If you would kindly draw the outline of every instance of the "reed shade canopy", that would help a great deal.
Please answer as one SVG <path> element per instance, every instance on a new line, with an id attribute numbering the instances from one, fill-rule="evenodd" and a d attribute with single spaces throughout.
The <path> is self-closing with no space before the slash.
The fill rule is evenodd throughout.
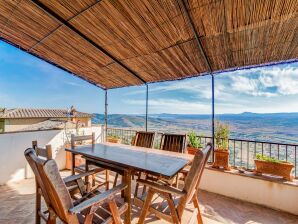
<path id="1" fill-rule="evenodd" d="M 101 0 L 0 0 L 0 35 L 1 39 L 92 83 L 104 89 L 116 88 L 169 80 L 173 80 L 202 75 L 209 73 L 237 68 L 297 59 L 298 55 L 298 0 Z"/>

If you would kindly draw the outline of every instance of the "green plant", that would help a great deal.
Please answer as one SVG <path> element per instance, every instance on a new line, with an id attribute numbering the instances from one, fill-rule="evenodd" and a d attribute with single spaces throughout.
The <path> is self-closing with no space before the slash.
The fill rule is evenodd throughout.
<path id="1" fill-rule="evenodd" d="M 119 136 L 115 135 L 108 135 L 108 138 L 116 140 L 119 140 L 121 138 Z"/>
<path id="2" fill-rule="evenodd" d="M 285 161 L 279 160 L 277 158 L 271 157 L 264 155 L 258 153 L 257 155 L 256 153 L 256 159 L 268 162 L 277 163 L 285 163 Z"/>
<path id="3" fill-rule="evenodd" d="M 196 148 L 202 148 L 201 141 L 200 143 L 200 138 L 196 136 L 198 135 L 196 134 L 193 130 L 189 132 L 188 135 L 188 143 L 191 147 Z"/>
<path id="4" fill-rule="evenodd" d="M 229 137 L 230 133 L 229 126 L 230 125 L 222 123 L 219 121 L 216 122 L 215 131 L 215 138 L 216 148 L 219 150 L 228 150 L 229 146 Z"/>

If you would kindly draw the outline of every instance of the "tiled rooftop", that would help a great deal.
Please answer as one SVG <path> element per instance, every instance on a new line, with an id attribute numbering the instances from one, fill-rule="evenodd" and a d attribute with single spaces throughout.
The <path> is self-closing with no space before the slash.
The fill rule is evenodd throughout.
<path id="1" fill-rule="evenodd" d="M 14 109 L 9 109 L 0 111 L 0 118 L 6 119 L 19 118 L 60 118 L 77 117 L 81 118 L 86 117 L 92 117 L 92 114 L 76 111 L 75 115 L 71 116 L 68 111 L 69 110 L 63 109 L 42 109 L 22 108 L 18 108 Z"/>
<path id="2" fill-rule="evenodd" d="M 232 223 L 247 224 L 259 223 L 268 224 L 291 224 L 298 223 L 298 216 L 297 216 L 274 210 L 250 203 L 240 201 L 215 194 L 204 191 L 200 191 L 199 197 L 204 224 Z M 0 186 L 0 223 L 7 223 L 5 224 L 14 223 L 34 223 L 34 208 L 35 201 L 34 192 L 35 188 L 34 183 L 34 179 L 30 179 L 4 186 Z M 147 217 L 146 223 L 160 224 L 165 222 L 157 219 L 152 215 Z M 133 209 L 133 218 L 132 223 L 137 223 L 138 217 L 140 210 L 134 206 Z"/>

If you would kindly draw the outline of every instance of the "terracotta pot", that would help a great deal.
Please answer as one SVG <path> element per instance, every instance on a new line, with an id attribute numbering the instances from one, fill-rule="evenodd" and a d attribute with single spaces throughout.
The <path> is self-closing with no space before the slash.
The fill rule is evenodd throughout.
<path id="1" fill-rule="evenodd" d="M 71 170 L 72 166 L 72 153 L 66 151 L 66 169 Z M 70 143 L 66 143 L 68 144 L 65 144 L 65 148 L 69 149 L 71 148 L 71 144 Z"/>
<path id="2" fill-rule="evenodd" d="M 121 139 L 111 138 L 112 137 L 107 137 L 107 142 L 112 143 L 116 143 L 121 144 Z"/>
<path id="3" fill-rule="evenodd" d="M 131 141 L 131 145 L 134 145 L 135 143 L 135 137 L 136 136 L 132 137 Z"/>
<path id="4" fill-rule="evenodd" d="M 214 162 L 212 166 L 214 168 L 223 168 L 225 170 L 230 170 L 229 163 L 229 151 L 227 150 L 222 150 L 216 149 L 218 150 L 214 150 Z"/>
<path id="5" fill-rule="evenodd" d="M 72 166 L 72 153 L 70 152 L 66 152 L 66 164 L 65 168 L 69 170 L 71 170 Z M 76 155 L 75 158 L 75 166 L 79 166 L 80 165 L 85 164 L 85 159 L 81 158 L 83 157 L 79 155 Z M 65 146 L 65 148 L 71 148 L 71 144 L 67 143 Z"/>
<path id="6" fill-rule="evenodd" d="M 262 173 L 270 174 L 273 175 L 280 176 L 289 181 L 291 181 L 293 180 L 293 176 L 291 176 L 291 172 L 294 166 L 293 164 L 286 162 L 278 163 L 270 162 L 256 159 L 254 160 L 255 162 L 256 168 L 255 173 L 258 175 L 262 175 Z"/>
<path id="7" fill-rule="evenodd" d="M 188 154 L 195 155 L 195 154 L 198 150 L 202 150 L 202 148 L 196 148 L 189 146 L 187 146 L 187 152 Z"/>

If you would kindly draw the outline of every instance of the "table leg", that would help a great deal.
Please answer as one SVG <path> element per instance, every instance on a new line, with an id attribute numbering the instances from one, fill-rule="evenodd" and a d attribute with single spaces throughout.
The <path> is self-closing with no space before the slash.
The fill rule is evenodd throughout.
<path id="1" fill-rule="evenodd" d="M 91 191 L 90 190 L 89 176 L 86 176 L 85 179 L 85 183 L 87 192 Z M 85 162 L 85 171 L 88 172 L 89 170 L 89 163 L 87 159 Z"/>
<path id="2" fill-rule="evenodd" d="M 123 177 L 124 179 L 124 181 L 127 185 L 127 187 L 124 192 L 124 201 L 127 202 L 128 206 L 128 208 L 125 215 L 124 222 L 126 224 L 130 224 L 131 222 L 131 172 L 130 170 L 126 170 Z"/>

